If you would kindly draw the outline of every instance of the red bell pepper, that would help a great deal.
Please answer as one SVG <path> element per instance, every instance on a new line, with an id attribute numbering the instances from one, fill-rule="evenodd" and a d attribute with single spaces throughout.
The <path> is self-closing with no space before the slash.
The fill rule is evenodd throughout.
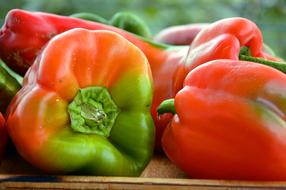
<path id="1" fill-rule="evenodd" d="M 8 137 L 7 132 L 7 131 L 4 125 L 5 125 L 5 120 L 1 112 L 0 113 L 0 159 L 2 159 L 4 155 L 6 145 Z"/>
<path id="2" fill-rule="evenodd" d="M 254 22 L 247 20 L 248 19 L 237 17 L 220 20 L 211 24 L 202 30 L 196 37 L 192 43 L 185 63 L 183 67 L 178 67 L 175 81 L 177 82 L 174 87 L 177 91 L 181 89 L 185 77 L 189 71 L 206 62 L 218 59 L 246 60 L 257 62 L 263 62 L 268 65 L 267 60 L 272 61 L 281 61 L 281 59 L 272 56 L 265 52 L 263 45 L 263 40 L 261 32 Z M 244 51 L 246 47 L 249 50 Z"/>
<path id="3" fill-rule="evenodd" d="M 93 30 L 107 30 L 115 32 L 119 34 L 127 39 L 138 47 L 154 62 L 158 64 L 158 60 L 162 60 L 162 56 L 166 53 L 165 48 L 168 46 L 161 46 L 158 44 L 153 44 L 143 40 L 140 36 L 133 35 L 133 34 L 112 26 L 71 17 L 39 12 L 30 12 L 13 8 L 6 16 L 5 22 L 0 31 L 0 56 L 7 65 L 19 73 L 24 74 L 33 63 L 36 57 L 47 42 L 56 35 L 74 28 L 83 28 Z"/>
<path id="4" fill-rule="evenodd" d="M 195 38 L 199 33 L 199 32 L 205 28 L 209 25 L 211 25 L 208 23 L 195 23 L 191 24 L 173 26 L 169 27 L 162 30 L 157 34 L 155 35 L 153 39 L 157 42 L 175 45 L 191 45 Z M 269 46 L 264 43 L 263 46 L 263 51 L 271 55 L 275 56 L 274 52 Z"/>
<path id="5" fill-rule="evenodd" d="M 190 72 L 186 78 L 184 88 L 175 96 L 175 100 L 169 100 L 162 103 L 158 110 L 160 113 L 169 112 L 176 113 L 169 127 L 167 127 L 162 138 L 162 142 L 163 148 L 168 157 L 192 178 L 222 179 L 251 180 L 286 180 L 286 123 L 285 119 L 286 109 L 286 75 L 276 69 L 263 65 L 257 63 L 233 60 L 215 60 L 200 66 Z"/>

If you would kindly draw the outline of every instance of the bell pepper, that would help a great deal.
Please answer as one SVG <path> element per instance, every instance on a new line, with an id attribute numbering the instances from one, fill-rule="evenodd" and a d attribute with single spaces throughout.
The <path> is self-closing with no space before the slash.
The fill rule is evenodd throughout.
<path id="1" fill-rule="evenodd" d="M 154 40 L 158 42 L 175 45 L 190 45 L 200 31 L 205 28 L 210 24 L 207 23 L 191 23 L 193 24 L 189 24 L 172 26 L 165 28 L 158 33 L 154 36 Z"/>
<path id="2" fill-rule="evenodd" d="M 11 68 L 20 73 L 24 74 L 34 61 L 36 56 L 50 39 L 51 39 L 56 35 L 68 30 L 78 27 L 95 30 L 107 30 L 115 32 L 119 34 L 138 47 L 146 56 L 151 67 L 154 84 L 153 103 L 152 101 L 151 111 L 156 127 L 156 149 L 160 150 L 161 135 L 166 125 L 173 116 L 170 114 L 164 114 L 158 119 L 156 109 L 163 100 L 174 97 L 176 92 L 173 88 L 173 80 L 177 67 L 183 66 L 188 50 L 188 46 L 176 48 L 156 43 L 117 28 L 99 23 L 86 21 L 80 19 L 39 12 L 31 12 L 15 9 L 8 13 L 4 24 L 0 30 L 0 56 Z"/>
<path id="3" fill-rule="evenodd" d="M 75 28 L 83 28 L 93 30 L 107 30 L 115 32 L 121 35 L 137 46 L 147 55 L 165 52 L 161 49 L 165 49 L 167 46 L 145 42 L 145 39 L 115 27 L 96 22 L 93 22 L 72 17 L 78 17 L 77 14 L 71 17 L 63 16 L 40 12 L 30 12 L 13 8 L 6 16 L 5 22 L 0 31 L 0 55 L 3 60 L 10 68 L 23 75 L 33 63 L 36 57 L 40 52 L 42 48 L 52 37 L 65 31 Z M 119 25 L 125 18 L 117 19 L 122 13 L 118 16 L 114 16 L 113 20 Z M 78 16 L 82 19 L 82 15 Z"/>
<path id="4" fill-rule="evenodd" d="M 157 42 L 175 45 L 191 45 L 193 41 L 199 32 L 211 24 L 205 23 L 191 23 L 193 24 L 180 25 L 168 27 L 162 30 L 157 34 L 154 36 L 154 40 Z M 276 57 L 274 50 L 264 43 L 263 46 L 263 52 L 264 52 L 275 57 Z"/>
<path id="5" fill-rule="evenodd" d="M 261 32 L 255 23 L 247 19 L 238 17 L 234 17 L 220 20 L 209 25 L 200 31 L 192 43 L 190 47 L 188 55 L 185 62 L 184 67 L 178 67 L 176 74 L 176 78 L 175 91 L 182 89 L 182 85 L 186 75 L 192 70 L 198 66 L 212 60 L 220 59 L 243 60 L 248 61 L 259 62 L 272 65 L 273 64 L 269 62 L 281 62 L 282 60 L 269 54 L 265 52 L 264 47 L 263 40 Z M 274 65 L 279 65 L 279 63 L 274 63 Z"/>
<path id="6" fill-rule="evenodd" d="M 5 120 L 1 112 L 0 113 L 0 161 L 3 158 L 4 154 L 7 141 L 8 137 L 6 129 L 4 125 L 5 124 Z"/>
<path id="7" fill-rule="evenodd" d="M 8 106 L 10 102 L 17 92 L 20 90 L 21 86 L 19 82 L 17 81 L 7 69 L 0 59 L 0 112 L 5 113 Z"/>
<path id="8" fill-rule="evenodd" d="M 7 126 L 10 136 L 21 156 L 33 165 L 49 173 L 63 174 L 67 173 L 114 176 L 138 176 L 148 163 L 152 156 L 154 143 L 154 126 L 150 112 L 150 107 L 152 99 L 152 78 L 150 68 L 146 57 L 138 48 L 116 33 L 108 31 L 91 31 L 84 29 L 73 29 L 59 35 L 50 41 L 25 76 L 23 87 L 11 102 L 7 115 Z"/>
<path id="9" fill-rule="evenodd" d="M 250 180 L 286 180 L 286 125 L 285 121 L 286 105 L 286 75 L 274 68 L 257 63 L 237 60 L 216 60 L 204 64 L 191 71 L 187 76 L 184 84 L 184 88 L 178 92 L 174 100 L 170 99 L 163 102 L 158 109 L 158 113 L 170 112 L 175 114 L 171 123 L 166 129 L 162 138 L 162 142 L 163 148 L 168 157 L 192 178 L 221 179 Z"/>

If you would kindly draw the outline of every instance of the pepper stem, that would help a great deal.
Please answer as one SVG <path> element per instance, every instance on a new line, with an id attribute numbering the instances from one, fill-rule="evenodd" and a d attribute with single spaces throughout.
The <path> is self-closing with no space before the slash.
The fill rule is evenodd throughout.
<path id="1" fill-rule="evenodd" d="M 159 105 L 157 109 L 157 113 L 160 115 L 165 113 L 169 113 L 176 114 L 174 102 L 174 99 L 168 99 L 166 100 L 165 100 Z"/>
<path id="2" fill-rule="evenodd" d="M 80 89 L 79 91 L 71 103 L 69 104 L 68 109 L 71 121 L 71 128 L 76 132 L 84 133 L 89 134 L 97 134 L 103 136 L 108 137 L 118 114 L 119 114 L 119 110 L 116 105 L 113 101 L 109 93 L 105 87 L 87 87 L 89 88 Z"/>
<path id="3" fill-rule="evenodd" d="M 248 47 L 242 46 L 244 47 L 241 47 L 239 55 L 239 60 L 248 61 L 254 62 L 266 65 L 274 68 L 284 73 L 286 73 L 286 63 L 282 62 L 277 62 L 268 60 L 261 58 L 259 58 L 251 56 L 250 52 Z"/>

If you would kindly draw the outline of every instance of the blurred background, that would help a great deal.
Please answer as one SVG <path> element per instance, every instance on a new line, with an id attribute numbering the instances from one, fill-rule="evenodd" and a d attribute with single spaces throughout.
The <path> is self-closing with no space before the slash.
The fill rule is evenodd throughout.
<path id="1" fill-rule="evenodd" d="M 4 21 L 6 13 L 11 9 L 18 8 L 34 11 L 44 11 L 64 15 L 68 15 L 79 12 L 90 12 L 95 13 L 107 19 L 111 18 L 116 12 L 123 11 L 129 11 L 139 16 L 147 23 L 151 30 L 153 35 L 160 31 L 160 30 L 169 26 L 193 23 L 210 23 L 223 18 L 238 16 L 247 18 L 255 22 L 260 28 L 263 34 L 264 40 L 275 52 L 279 56 L 286 59 L 286 38 L 284 34 L 286 33 L 286 0 L 201 0 L 0 0 L 0 24 L 2 25 Z"/>

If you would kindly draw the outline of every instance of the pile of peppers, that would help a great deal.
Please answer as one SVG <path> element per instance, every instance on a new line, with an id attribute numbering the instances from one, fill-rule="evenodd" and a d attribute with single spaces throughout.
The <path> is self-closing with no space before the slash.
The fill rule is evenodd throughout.
<path id="1" fill-rule="evenodd" d="M 275 56 L 263 41 L 261 32 L 255 23 L 247 19 L 239 17 L 224 19 L 208 24 L 195 24 L 169 28 L 152 37 L 150 31 L 141 19 L 129 13 L 118 13 L 109 20 L 90 13 L 83 13 L 66 16 L 13 9 L 7 15 L 4 24 L 0 30 L 0 57 L 12 71 L 0 70 L 1 74 L 6 80 L 1 81 L 1 111 L 5 114 L 6 122 L 5 126 L 13 143 L 21 156 L 34 166 L 48 173 L 115 176 L 139 176 L 152 158 L 153 152 L 162 152 L 191 178 L 255 180 L 286 180 L 286 130 L 285 118 L 286 76 L 286 66 L 282 59 Z M 11 72 L 16 72 L 24 77 L 23 82 L 17 80 Z"/>

